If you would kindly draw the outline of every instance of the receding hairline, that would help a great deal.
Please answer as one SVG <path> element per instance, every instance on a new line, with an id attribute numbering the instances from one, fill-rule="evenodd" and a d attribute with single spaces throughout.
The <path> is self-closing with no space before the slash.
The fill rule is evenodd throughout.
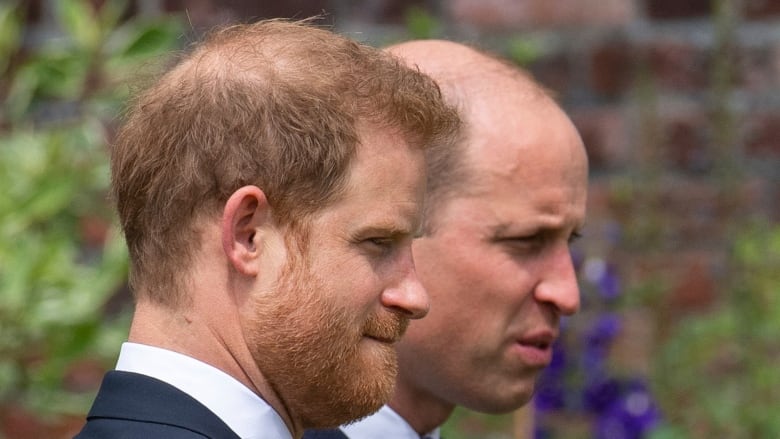
<path id="1" fill-rule="evenodd" d="M 471 96 L 484 97 L 484 93 L 489 93 L 511 87 L 522 96 L 527 96 L 529 100 L 544 97 L 554 99 L 553 93 L 538 82 L 527 71 L 491 52 L 465 44 L 443 40 L 417 40 L 395 44 L 384 49 L 388 52 L 433 78 L 439 85 L 446 99 L 459 107 L 467 107 Z"/>

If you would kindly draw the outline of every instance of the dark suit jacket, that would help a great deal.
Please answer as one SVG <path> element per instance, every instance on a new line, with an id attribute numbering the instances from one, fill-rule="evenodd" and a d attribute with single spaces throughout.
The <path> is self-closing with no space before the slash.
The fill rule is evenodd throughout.
<path id="1" fill-rule="evenodd" d="M 227 425 L 212 412 L 189 395 L 166 383 L 147 376 L 129 372 L 111 371 L 105 376 L 95 401 L 87 417 L 87 423 L 75 439 L 153 439 L 157 438 L 176 439 L 241 439 Z"/>
<path id="2" fill-rule="evenodd" d="M 303 439 L 349 439 L 341 430 L 337 428 L 338 429 L 306 430 L 304 433 Z"/>

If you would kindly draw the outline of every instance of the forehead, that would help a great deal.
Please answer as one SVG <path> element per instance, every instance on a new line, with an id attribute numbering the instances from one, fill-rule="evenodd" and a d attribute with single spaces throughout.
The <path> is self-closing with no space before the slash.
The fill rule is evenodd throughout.
<path id="1" fill-rule="evenodd" d="M 420 218 L 425 184 L 424 159 L 422 150 L 410 146 L 398 130 L 368 126 L 362 126 L 358 129 L 360 141 L 349 167 L 345 187 L 338 199 L 322 210 L 322 217 L 327 220 L 343 222 L 346 228 L 355 228 L 368 225 L 410 231 L 416 228 Z"/>
<path id="2" fill-rule="evenodd" d="M 501 89 L 496 85 L 492 90 L 485 90 L 481 99 L 475 100 L 468 111 L 467 162 L 486 179 L 495 178 L 510 178 L 519 181 L 536 178 L 543 174 L 549 179 L 564 178 L 571 184 L 581 183 L 587 176 L 587 159 L 581 138 L 570 120 L 552 99 L 544 95 L 532 94 L 519 87 Z"/>
<path id="3" fill-rule="evenodd" d="M 499 221 L 518 221 L 526 218 L 540 218 L 547 214 L 565 217 L 566 221 L 581 222 L 584 212 L 587 184 L 587 158 L 579 135 L 570 120 L 554 102 L 545 96 L 530 97 L 526 94 L 509 92 L 493 94 L 469 107 L 466 156 L 465 160 L 470 172 L 469 186 L 464 188 L 463 197 L 478 201 L 482 208 L 493 212 Z"/>

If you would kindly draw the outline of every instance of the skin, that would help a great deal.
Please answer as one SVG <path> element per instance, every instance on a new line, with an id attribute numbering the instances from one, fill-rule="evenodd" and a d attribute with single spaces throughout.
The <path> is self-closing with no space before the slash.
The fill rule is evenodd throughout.
<path id="1" fill-rule="evenodd" d="M 400 373 L 395 393 L 389 405 L 422 435 L 442 424 L 458 404 L 480 412 L 501 413 L 517 409 L 531 399 L 538 374 L 550 362 L 552 345 L 559 333 L 560 316 L 573 314 L 579 309 L 579 292 L 569 250 L 570 244 L 584 224 L 587 187 L 587 159 L 580 135 L 558 106 L 526 78 L 513 74 L 497 62 L 463 46 L 441 41 L 404 43 L 389 50 L 436 79 L 446 97 L 459 106 L 466 124 L 465 164 L 468 176 L 433 213 L 432 229 L 425 236 L 414 241 L 413 251 L 420 279 L 430 295 L 431 311 L 426 318 L 412 324 L 398 347 Z"/>
<path id="2" fill-rule="evenodd" d="M 275 222 L 273 212 L 260 187 L 243 186 L 228 199 L 220 217 L 201 220 L 201 245 L 189 276 L 190 308 L 171 310 L 143 300 L 138 303 L 130 334 L 130 341 L 162 347 L 194 357 L 227 372 L 267 401 L 282 417 L 295 438 L 301 436 L 304 428 L 333 426 L 377 410 L 391 395 L 396 369 L 395 345 L 410 320 L 426 315 L 429 300 L 416 275 L 411 252 L 412 239 L 419 227 L 425 181 L 423 152 L 409 147 L 401 136 L 391 130 L 362 127 L 362 142 L 352 163 L 344 195 L 311 218 L 308 249 L 304 255 L 288 236 L 291 231 Z M 322 376 L 320 364 L 326 364 L 333 370 Z M 356 393 L 363 396 L 353 402 L 339 399 L 354 398 Z M 332 389 L 346 389 L 334 397 Z M 294 375 L 291 371 L 291 364 L 297 364 Z"/>

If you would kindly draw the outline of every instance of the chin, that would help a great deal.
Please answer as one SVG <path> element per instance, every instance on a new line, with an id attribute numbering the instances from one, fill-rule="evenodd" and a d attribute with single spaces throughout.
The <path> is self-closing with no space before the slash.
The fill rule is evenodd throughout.
<path id="1" fill-rule="evenodd" d="M 496 392 L 487 392 L 482 395 L 476 395 L 463 403 L 457 404 L 474 411 L 491 414 L 505 414 L 516 410 L 524 406 L 530 402 L 533 396 L 534 388 L 530 388 L 507 394 L 500 394 Z"/>

